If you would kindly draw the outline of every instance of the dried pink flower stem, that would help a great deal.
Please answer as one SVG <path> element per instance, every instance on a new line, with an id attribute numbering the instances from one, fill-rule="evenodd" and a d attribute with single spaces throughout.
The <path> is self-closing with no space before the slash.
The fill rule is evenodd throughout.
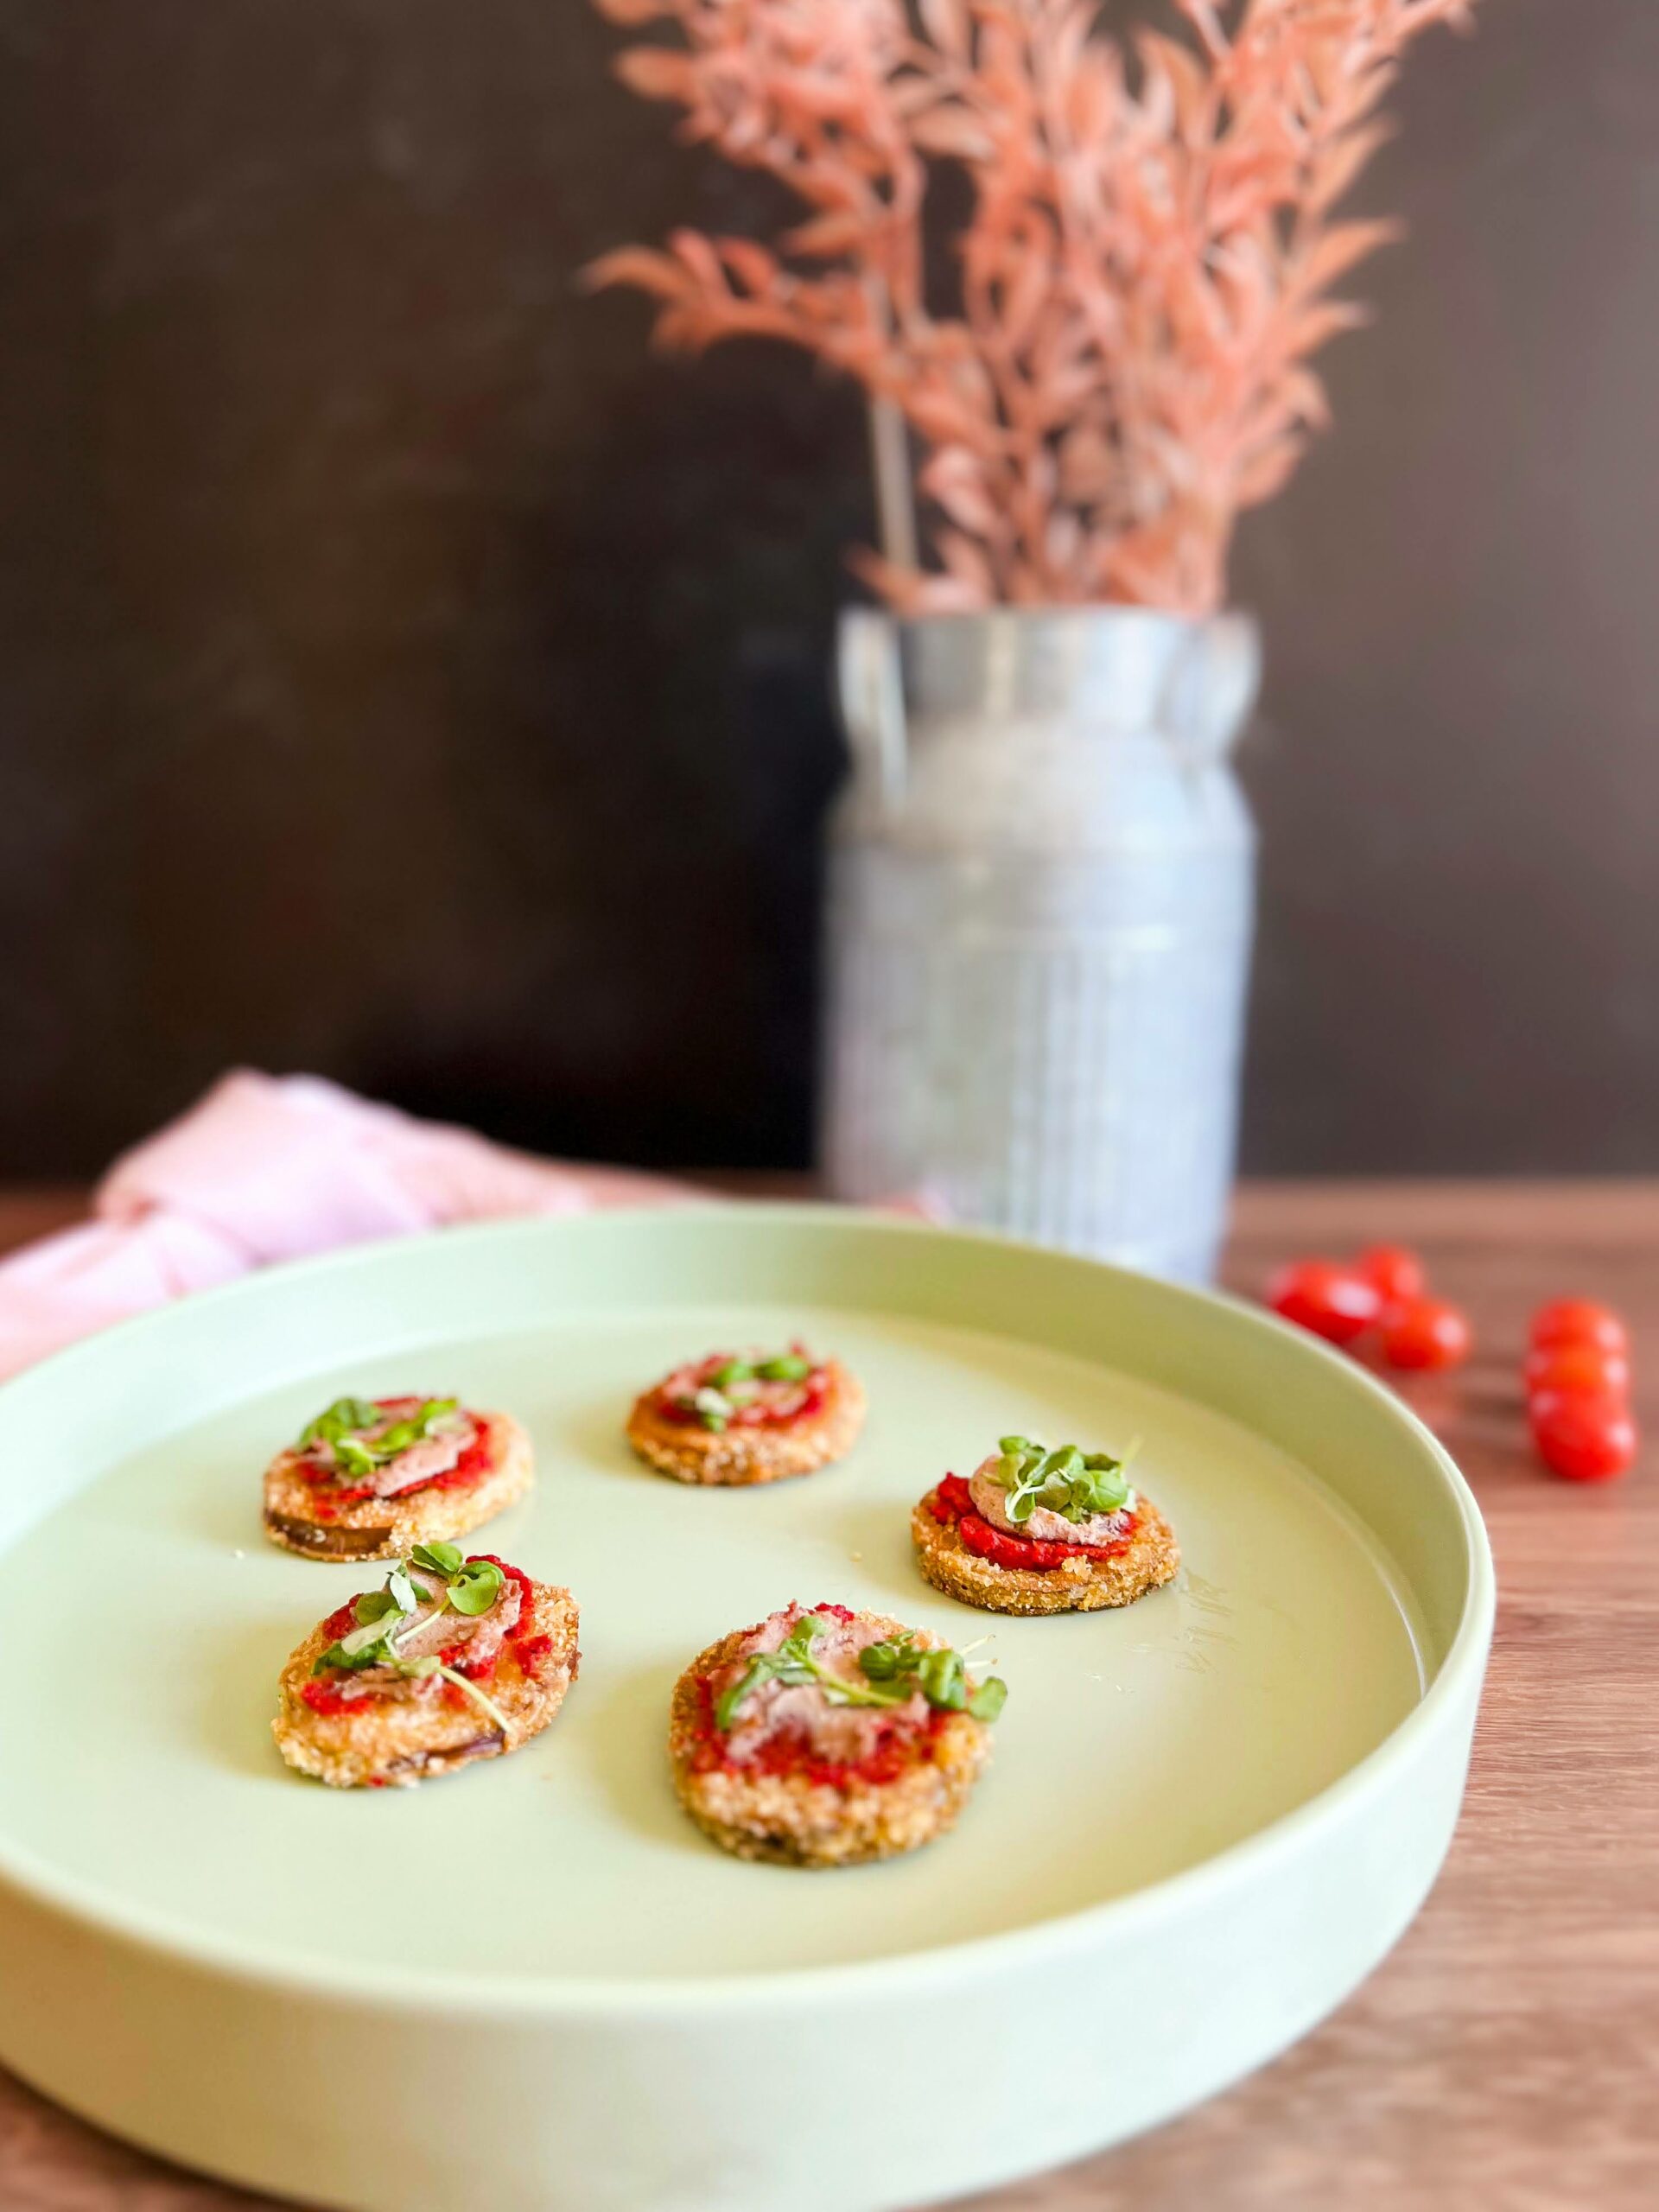
<path id="1" fill-rule="evenodd" d="M 607 15 L 628 27 L 666 26 L 678 43 L 634 46 L 617 63 L 625 83 L 684 109 L 683 134 L 784 181 L 806 211 L 775 252 L 753 241 L 675 232 L 665 251 L 626 247 L 593 264 L 591 282 L 632 283 L 658 298 L 658 341 L 696 349 L 734 334 L 771 336 L 801 347 L 861 381 L 875 407 L 900 412 L 925 455 L 916 480 L 932 512 L 932 569 L 920 567 L 890 480 L 899 440 L 877 429 L 886 462 L 882 553 L 855 556 L 861 573 L 903 610 L 1117 600 L 1202 615 L 1221 604 L 1236 515 L 1281 488 L 1328 408 L 1308 357 L 1362 315 L 1331 290 L 1393 227 L 1334 219 L 1333 210 L 1382 139 L 1376 116 L 1408 42 L 1433 23 L 1466 22 L 1470 0 L 1179 0 L 1187 41 L 1142 28 L 1126 43 L 1101 33 L 1090 0 L 597 0 Z M 974 210 L 957 242 L 961 297 L 943 313 L 924 297 L 922 227 L 931 165 L 950 162 L 968 171 Z"/>

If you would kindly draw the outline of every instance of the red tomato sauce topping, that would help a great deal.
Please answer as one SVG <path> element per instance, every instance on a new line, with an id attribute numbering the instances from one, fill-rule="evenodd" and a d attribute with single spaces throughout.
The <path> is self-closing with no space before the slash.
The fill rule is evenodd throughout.
<path id="1" fill-rule="evenodd" d="M 968 1482 L 952 1474 L 946 1477 L 924 1501 L 928 1511 L 944 1526 L 954 1525 L 965 1548 L 1000 1567 L 1039 1572 L 1054 1571 L 1072 1557 L 1102 1560 L 1122 1555 L 1132 1541 L 1139 1523 L 1132 1513 L 1121 1536 L 1105 1546 L 1075 1545 L 1014 1536 L 995 1528 L 976 1510 Z"/>
<path id="2" fill-rule="evenodd" d="M 369 1697 L 347 1697 L 340 1686 L 341 1676 L 334 1675 L 330 1676 L 307 1680 L 301 1687 L 301 1697 L 309 1708 L 321 1715 L 330 1715 L 350 1712 L 374 1700 Z"/>

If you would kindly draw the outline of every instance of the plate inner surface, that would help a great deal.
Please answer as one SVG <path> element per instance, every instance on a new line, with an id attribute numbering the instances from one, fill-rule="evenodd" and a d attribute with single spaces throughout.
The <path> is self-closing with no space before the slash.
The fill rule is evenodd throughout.
<path id="1" fill-rule="evenodd" d="M 271 1946 L 350 1978 L 357 1967 L 456 1965 L 510 1982 L 565 1974 L 671 1978 L 806 1967 L 926 1949 L 1084 1908 L 1189 1866 L 1295 1808 L 1378 1745 L 1422 1694 L 1413 1605 L 1362 1525 L 1306 1469 L 1221 1415 L 1103 1367 L 973 1332 L 840 1310 L 691 1305 L 584 1319 L 321 1370 L 114 1465 L 12 1548 L 0 1621 L 0 1662 L 11 1683 L 0 1830 L 38 1859 L 204 1939 Z M 283 1659 L 318 1619 L 385 1570 L 298 1560 L 265 1545 L 257 1517 L 261 1465 L 321 1405 L 342 1390 L 447 1392 L 517 1414 L 532 1430 L 540 1475 L 534 1496 L 471 1540 L 574 1592 L 582 1610 L 582 1675 L 555 1726 L 514 1758 L 411 1790 L 334 1792 L 289 1773 L 270 1743 L 275 1683 Z M 733 1862 L 697 1836 L 672 1799 L 663 1743 L 671 1682 L 697 1649 L 795 1598 L 874 1608 L 975 1645 L 1010 1685 L 992 1766 L 955 1834 L 906 1861 L 813 1875 Z M 907 1519 L 913 1500 L 944 1471 L 966 1473 L 999 1432 L 1117 1449 L 1142 1437 L 1135 1477 L 1173 1520 L 1186 1560 L 1178 1585 L 1122 1611 L 1022 1622 L 976 1612 L 932 1593 L 911 1564 Z M 836 1470 L 752 1491 L 695 1491 L 652 1475 L 631 1458 L 620 1429 L 633 1393 L 683 1357 L 718 1345 L 778 1344 L 798 1334 L 849 1361 L 868 1385 L 872 1416 L 857 1452 Z M 29 1563 L 73 1560 L 72 1592 Z"/>

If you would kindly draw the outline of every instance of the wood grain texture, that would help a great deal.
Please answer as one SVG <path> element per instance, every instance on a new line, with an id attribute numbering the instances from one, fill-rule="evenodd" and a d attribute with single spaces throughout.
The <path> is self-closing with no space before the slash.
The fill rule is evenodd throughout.
<path id="1" fill-rule="evenodd" d="M 1575 1289 L 1610 1298 L 1630 1318 L 1645 1428 L 1659 1432 L 1659 1182 L 1637 1184 L 1256 1185 L 1241 1192 L 1226 1280 L 1249 1293 L 1283 1256 L 1402 1235 L 1421 1243 L 1441 1289 L 1469 1304 L 1480 1332 L 1478 1358 L 1459 1379 L 1416 1383 L 1408 1395 L 1453 1450 L 1478 1491 L 1497 1551 L 1500 1594 L 1497 1640 L 1465 1816 L 1445 1874 L 1421 1917 L 1385 1965 L 1337 2016 L 1274 2066 L 1196 2113 L 1113 2154 L 975 2201 L 974 2212 L 1649 2212 L 1659 2194 L 1659 1470 L 1652 1446 L 1629 1480 L 1599 1491 L 1552 1481 L 1524 1449 L 1517 1373 L 1528 1312 L 1545 1297 Z M 131 2153 L 0 2075 L 0 2204 L 9 2212 L 226 2212 L 258 2201 Z M 0 1247 L 72 1215 L 73 1193 L 0 1197 Z"/>

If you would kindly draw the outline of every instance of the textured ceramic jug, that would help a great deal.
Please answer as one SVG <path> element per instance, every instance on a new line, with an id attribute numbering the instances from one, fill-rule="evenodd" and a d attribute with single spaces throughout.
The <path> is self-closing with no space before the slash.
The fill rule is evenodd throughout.
<path id="1" fill-rule="evenodd" d="M 929 617 L 909 622 L 863 608 L 843 616 L 838 673 L 855 771 L 836 821 L 830 880 L 828 1030 L 822 1147 L 832 1190 L 854 1200 L 925 1188 L 957 1218 L 1191 1281 L 1208 1278 L 1217 1262 L 1231 1178 L 1253 909 L 1254 833 L 1228 754 L 1255 698 L 1260 662 L 1254 624 L 1234 615 L 1197 623 L 1141 609 L 1109 607 Z"/>

